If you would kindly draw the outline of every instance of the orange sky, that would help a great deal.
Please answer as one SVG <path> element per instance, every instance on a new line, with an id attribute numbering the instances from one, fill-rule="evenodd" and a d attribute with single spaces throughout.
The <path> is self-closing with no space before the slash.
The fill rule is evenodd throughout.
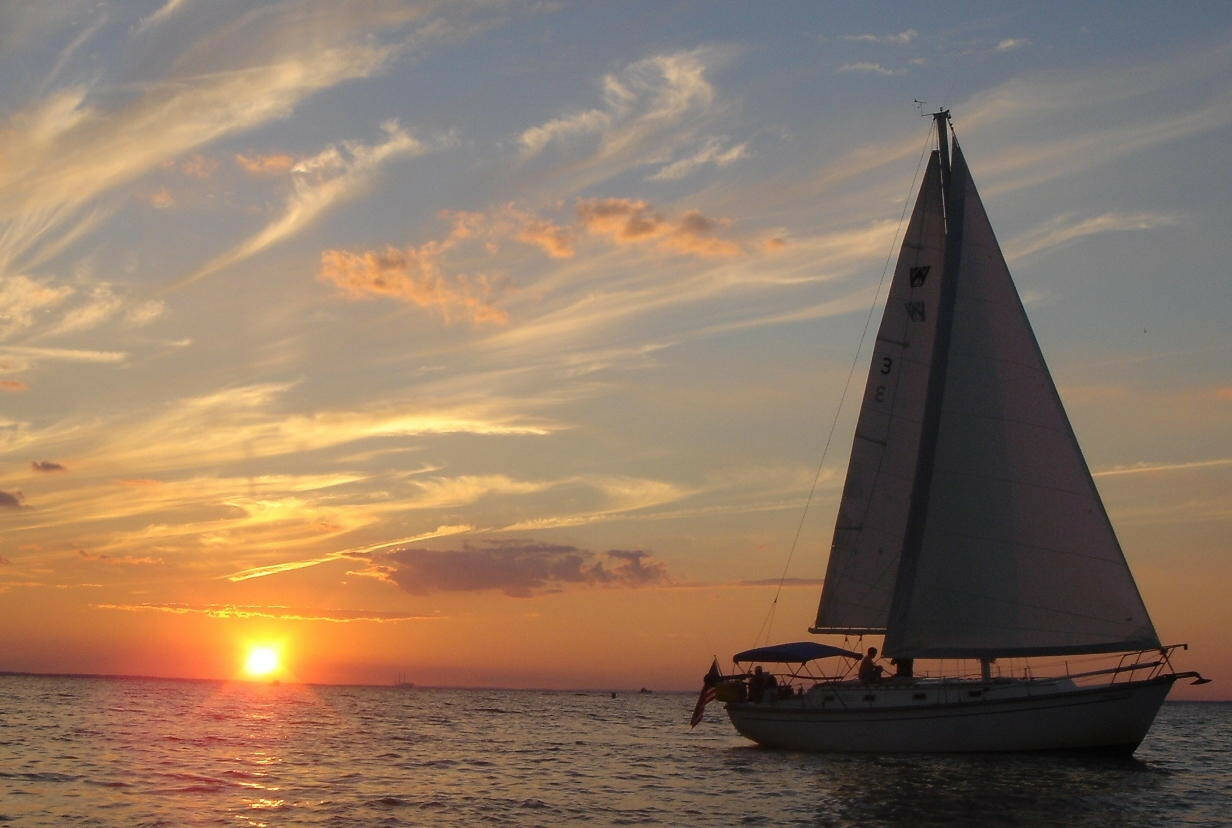
<path id="1" fill-rule="evenodd" d="M 1173 698 L 1232 698 L 1227 538 L 1232 535 L 1229 176 L 1228 17 L 1201 20 L 1145 8 L 1129 16 L 1078 8 L 1046 20 L 1016 7 L 978 21 L 861 8 L 819 17 L 810 4 L 764 10 L 703 4 L 349 4 L 302 0 L 259 8 L 199 3 L 24 4 L 0 13 L 0 290 L 0 670 L 234 677 L 251 642 L 279 641 L 289 677 L 324 682 L 389 682 L 397 672 L 421 684 L 692 689 L 710 660 L 752 646 L 774 595 L 928 132 L 911 99 L 949 105 L 980 190 L 1097 483 L 1161 638 L 1193 645 L 1176 664 L 1218 679 L 1202 688 L 1177 687 Z M 849 393 L 775 613 L 774 639 L 801 640 L 813 619 L 855 418 Z"/>

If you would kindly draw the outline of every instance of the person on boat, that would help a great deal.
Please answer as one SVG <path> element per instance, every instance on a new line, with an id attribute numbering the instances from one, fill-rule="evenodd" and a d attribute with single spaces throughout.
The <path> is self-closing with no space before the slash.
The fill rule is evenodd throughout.
<path id="1" fill-rule="evenodd" d="M 870 647 L 859 665 L 858 677 L 860 681 L 870 683 L 879 681 L 884 670 L 883 667 L 874 663 L 878 650 L 874 647 Z"/>
<path id="2" fill-rule="evenodd" d="M 774 675 L 770 673 L 765 673 L 765 691 L 771 701 L 779 696 L 779 689 L 777 680 Z"/>
<path id="3" fill-rule="evenodd" d="M 765 676 L 761 667 L 756 666 L 748 682 L 748 701 L 755 703 L 762 701 L 765 690 Z"/>

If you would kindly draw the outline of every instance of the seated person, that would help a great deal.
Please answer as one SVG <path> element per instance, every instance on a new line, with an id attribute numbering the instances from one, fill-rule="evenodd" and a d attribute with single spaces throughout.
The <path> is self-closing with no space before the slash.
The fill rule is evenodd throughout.
<path id="1" fill-rule="evenodd" d="M 884 670 L 883 667 L 874 663 L 878 650 L 874 647 L 869 647 L 865 656 L 861 661 L 859 666 L 858 677 L 860 681 L 870 683 L 879 681 Z"/>

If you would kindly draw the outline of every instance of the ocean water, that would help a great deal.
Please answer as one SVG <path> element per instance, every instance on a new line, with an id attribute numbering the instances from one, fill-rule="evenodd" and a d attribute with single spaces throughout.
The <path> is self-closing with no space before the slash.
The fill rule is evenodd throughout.
<path id="1" fill-rule="evenodd" d="M 735 735 L 719 704 L 711 704 L 705 722 L 691 732 L 686 723 L 695 699 L 689 695 L 470 690 L 281 686 L 152 680 L 0 676 L 0 823 L 22 825 L 240 825 L 538 825 L 571 824 L 807 825 L 952 824 L 1227 825 L 1232 819 L 1232 704 L 1167 703 L 1133 759 L 1054 755 L 918 756 L 830 756 L 763 750 Z"/>

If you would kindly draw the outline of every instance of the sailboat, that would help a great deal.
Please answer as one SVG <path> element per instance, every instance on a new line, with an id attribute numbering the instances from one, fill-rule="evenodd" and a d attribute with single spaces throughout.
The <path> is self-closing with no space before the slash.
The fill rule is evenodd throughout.
<path id="1" fill-rule="evenodd" d="M 852 637 L 883 636 L 883 654 L 898 664 L 898 675 L 880 677 L 870 655 L 863 680 L 852 675 L 862 651 L 810 642 L 768 646 L 736 654 L 736 665 L 758 664 L 757 672 L 723 677 L 712 671 L 712 687 L 739 733 L 765 746 L 814 751 L 937 752 L 1101 749 L 1131 753 L 1142 741 L 1172 685 L 1181 678 L 1207 682 L 1196 672 L 1174 672 L 1169 658 L 1179 645 L 1161 646 L 1052 380 L 959 146 L 946 109 L 934 114 L 938 146 L 931 154 L 904 238 L 873 351 L 817 615 L 810 633 Z M 1029 658 L 1076 658 L 1110 653 L 1112 667 L 1036 676 Z M 944 668 L 977 663 L 980 671 L 947 675 Z M 928 659 L 940 672 L 924 674 L 914 663 Z M 781 680 L 765 685 L 778 668 Z"/>

